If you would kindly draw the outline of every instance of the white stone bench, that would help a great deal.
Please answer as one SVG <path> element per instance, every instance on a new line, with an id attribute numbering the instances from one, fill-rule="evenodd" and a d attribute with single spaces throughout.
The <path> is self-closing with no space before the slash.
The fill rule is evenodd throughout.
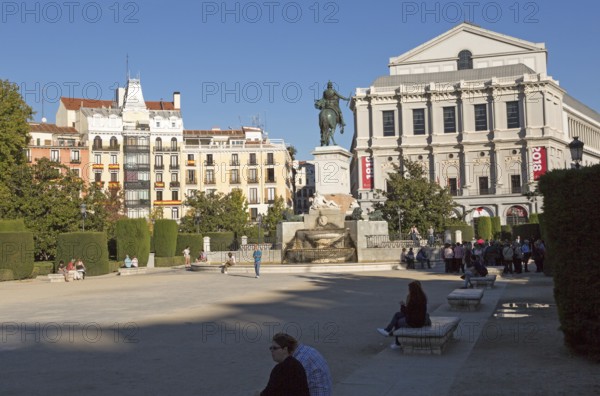
<path id="1" fill-rule="evenodd" d="M 489 289 L 493 288 L 496 280 L 497 275 L 489 275 L 485 277 L 471 277 L 470 280 L 475 287 L 479 287 L 481 286 L 485 287 Z"/>
<path id="2" fill-rule="evenodd" d="M 47 276 L 50 283 L 54 283 L 65 282 L 65 275 L 61 274 L 48 274 Z"/>
<path id="3" fill-rule="evenodd" d="M 136 275 L 141 274 L 145 274 L 147 269 L 146 267 L 139 267 L 135 268 L 119 268 L 119 272 L 118 274 L 122 276 Z"/>
<path id="4" fill-rule="evenodd" d="M 453 334 L 460 322 L 460 318 L 456 317 L 430 317 L 432 325 L 420 328 L 401 327 L 393 332 L 393 336 L 396 336 L 398 341 L 401 345 L 403 352 L 407 354 L 415 353 L 416 354 L 434 354 L 441 355 L 447 344 L 453 338 Z"/>
<path id="5" fill-rule="evenodd" d="M 449 304 L 453 310 L 467 310 L 469 311 L 478 309 L 480 303 L 484 293 L 484 289 L 456 289 L 447 296 L 447 300 Z"/>

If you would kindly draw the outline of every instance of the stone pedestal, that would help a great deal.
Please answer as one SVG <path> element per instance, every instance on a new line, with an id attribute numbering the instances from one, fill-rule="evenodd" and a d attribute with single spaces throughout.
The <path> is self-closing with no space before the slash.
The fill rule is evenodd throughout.
<path id="1" fill-rule="evenodd" d="M 315 176 L 315 191 L 322 195 L 333 194 L 350 194 L 350 173 L 349 169 L 351 154 L 349 151 L 339 146 L 324 146 L 320 147 L 316 147 L 312 154 L 314 156 Z"/>

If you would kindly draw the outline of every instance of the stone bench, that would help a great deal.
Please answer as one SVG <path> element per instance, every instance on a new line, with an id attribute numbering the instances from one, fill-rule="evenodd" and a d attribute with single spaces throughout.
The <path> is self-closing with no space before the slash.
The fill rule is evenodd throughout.
<path id="1" fill-rule="evenodd" d="M 65 275 L 61 274 L 48 274 L 47 276 L 50 283 L 54 283 L 65 282 Z"/>
<path id="2" fill-rule="evenodd" d="M 471 277 L 470 280 L 475 287 L 479 287 L 481 286 L 485 287 L 489 289 L 493 288 L 496 280 L 497 275 L 489 275 L 485 277 Z"/>
<path id="3" fill-rule="evenodd" d="M 456 317 L 431 317 L 431 326 L 416 328 L 405 327 L 395 330 L 393 334 L 401 345 L 403 352 L 407 354 L 415 353 L 416 354 L 432 354 L 441 355 L 447 344 L 453 338 L 453 334 L 460 322 L 460 318 Z"/>
<path id="4" fill-rule="evenodd" d="M 147 269 L 146 267 L 139 267 L 137 268 L 119 268 L 119 270 L 118 275 L 125 276 L 143 274 L 145 274 Z"/>
<path id="5" fill-rule="evenodd" d="M 480 303 L 484 293 L 484 289 L 456 289 L 447 296 L 447 300 L 449 304 L 453 310 L 467 310 L 469 311 L 478 309 Z"/>

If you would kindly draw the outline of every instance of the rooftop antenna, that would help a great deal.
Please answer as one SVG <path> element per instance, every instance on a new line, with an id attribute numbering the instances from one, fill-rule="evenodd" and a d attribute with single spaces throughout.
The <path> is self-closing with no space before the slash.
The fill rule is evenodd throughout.
<path id="1" fill-rule="evenodd" d="M 41 122 L 44 123 L 46 122 L 44 106 L 45 99 L 44 101 L 44 95 L 42 94 L 41 110 L 42 115 Z"/>
<path id="2" fill-rule="evenodd" d="M 129 66 L 129 56 L 127 52 L 126 57 L 126 84 L 130 77 Z"/>

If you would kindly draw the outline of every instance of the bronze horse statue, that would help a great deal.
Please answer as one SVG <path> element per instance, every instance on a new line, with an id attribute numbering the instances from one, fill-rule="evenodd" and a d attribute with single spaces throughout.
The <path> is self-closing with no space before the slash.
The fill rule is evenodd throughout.
<path id="1" fill-rule="evenodd" d="M 319 114 L 319 122 L 321 141 L 321 146 L 329 146 L 331 141 L 332 145 L 337 145 L 334 139 L 334 133 L 336 128 L 338 124 L 338 115 L 335 110 L 325 107 L 326 104 L 324 99 L 320 99 L 315 101 L 315 108 L 321 110 Z M 343 134 L 343 129 L 342 125 L 339 132 Z"/>

